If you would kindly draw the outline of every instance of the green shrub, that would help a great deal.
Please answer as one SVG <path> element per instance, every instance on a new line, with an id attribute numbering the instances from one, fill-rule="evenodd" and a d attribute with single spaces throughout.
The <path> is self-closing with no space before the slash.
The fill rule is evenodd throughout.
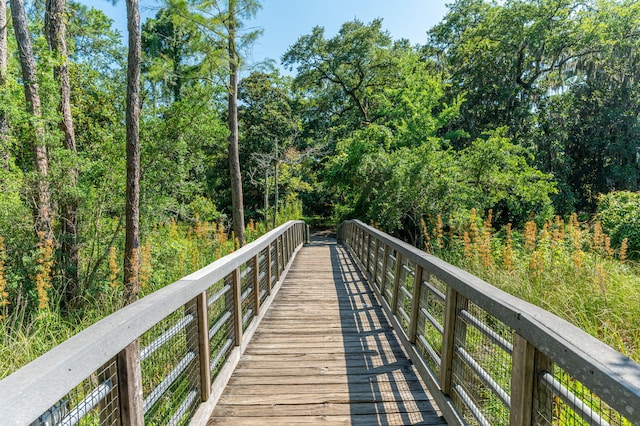
<path id="1" fill-rule="evenodd" d="M 601 195 L 598 200 L 598 210 L 596 218 L 601 222 L 605 232 L 611 237 L 613 246 L 620 246 L 623 240 L 627 239 L 629 257 L 636 258 L 640 258 L 640 192 L 618 191 Z"/>

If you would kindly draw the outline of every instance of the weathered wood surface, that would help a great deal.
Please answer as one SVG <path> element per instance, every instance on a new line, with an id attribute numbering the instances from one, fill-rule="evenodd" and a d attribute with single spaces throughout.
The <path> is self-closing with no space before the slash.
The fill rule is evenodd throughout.
<path id="1" fill-rule="evenodd" d="M 277 296 L 248 347 L 218 403 L 208 424 L 368 424 L 415 424 L 438 425 L 446 424 L 435 407 L 375 299 L 345 250 L 332 239 L 317 237 L 299 252 Z"/>

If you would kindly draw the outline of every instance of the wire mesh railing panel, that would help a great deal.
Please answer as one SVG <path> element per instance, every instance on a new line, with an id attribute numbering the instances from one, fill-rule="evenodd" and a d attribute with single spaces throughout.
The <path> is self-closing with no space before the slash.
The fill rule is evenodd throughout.
<path id="1" fill-rule="evenodd" d="M 416 265 L 408 259 L 402 262 L 402 270 L 401 279 L 399 283 L 397 309 L 401 324 L 404 330 L 408 335 L 409 331 L 412 312 L 413 290 L 415 278 Z"/>
<path id="2" fill-rule="evenodd" d="M 535 394 L 534 409 L 534 416 L 535 424 L 546 425 L 575 425 L 579 426 L 602 425 L 631 426 L 632 422 L 625 418 L 623 414 L 611 408 L 589 389 L 558 366 L 554 364 L 550 372 L 544 372 L 538 377 L 541 390 Z"/>
<path id="3" fill-rule="evenodd" d="M 187 424 L 189 419 L 195 411 L 199 395 L 198 332 L 195 304 L 186 309 L 182 307 L 151 328 L 141 339 L 141 359 L 144 414 L 145 423 L 150 424 L 166 422 L 170 420 L 177 425 Z"/>
<path id="4" fill-rule="evenodd" d="M 119 410 L 117 376 L 117 365 L 114 359 L 79 384 L 71 391 L 34 421 L 32 425 L 36 426 L 53 425 L 86 425 L 119 424 Z"/>
<path id="5" fill-rule="evenodd" d="M 208 289 L 208 308 L 210 362 L 211 380 L 215 380 L 220 369 L 226 360 L 234 345 L 235 333 L 233 320 L 234 316 L 234 308 L 232 286 L 232 278 L 230 274 L 225 279 L 218 282 Z"/>
<path id="6" fill-rule="evenodd" d="M 423 359 L 431 370 L 437 377 L 440 373 L 444 327 L 445 295 L 438 289 L 444 284 L 438 279 L 431 275 L 426 281 L 423 274 L 423 279 L 420 291 L 420 297 L 418 305 L 418 321 L 416 341 L 416 345 Z"/>
<path id="7" fill-rule="evenodd" d="M 383 287 L 382 297 L 386 300 L 389 305 L 391 305 L 393 301 L 393 288 L 397 271 L 396 270 L 396 258 L 398 254 L 395 250 L 389 254 L 387 261 L 387 270 L 385 274 L 385 284 Z"/>
<path id="8" fill-rule="evenodd" d="M 455 344 L 453 366 L 453 385 L 461 406 L 465 407 L 471 423 L 505 424 L 509 423 L 512 361 L 512 330 L 470 301 L 459 300 L 459 306 L 465 306 L 458 313 L 456 320 Z"/>
<path id="9" fill-rule="evenodd" d="M 261 305 L 270 294 L 269 282 L 268 261 L 268 256 L 267 254 L 269 249 L 266 248 L 260 252 L 259 257 L 259 278 L 260 300 Z"/>
<path id="10" fill-rule="evenodd" d="M 241 272 L 240 277 L 241 287 L 242 324 L 242 328 L 244 332 L 255 315 L 254 302 L 253 261 L 249 261 L 240 268 Z"/>

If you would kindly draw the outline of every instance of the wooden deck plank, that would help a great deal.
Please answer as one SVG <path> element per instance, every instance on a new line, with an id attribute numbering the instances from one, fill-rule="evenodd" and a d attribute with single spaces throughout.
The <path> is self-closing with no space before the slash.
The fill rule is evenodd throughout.
<path id="1" fill-rule="evenodd" d="M 315 240 L 300 251 L 270 308 L 241 359 L 216 407 L 208 424 L 278 424 L 410 424 L 446 425 L 435 407 L 433 400 L 426 391 L 376 300 L 345 250 L 330 239 Z"/>

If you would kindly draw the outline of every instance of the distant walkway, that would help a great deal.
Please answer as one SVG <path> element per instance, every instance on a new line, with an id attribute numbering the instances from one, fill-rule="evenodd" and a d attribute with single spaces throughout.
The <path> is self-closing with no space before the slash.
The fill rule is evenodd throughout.
<path id="1" fill-rule="evenodd" d="M 271 425 L 316 423 L 333 424 L 409 424 L 442 425 L 446 424 L 437 412 L 435 404 L 419 379 L 384 314 L 347 252 L 331 238 L 317 237 L 299 252 L 277 296 L 249 345 L 216 407 L 209 424 L 240 424 Z"/>

